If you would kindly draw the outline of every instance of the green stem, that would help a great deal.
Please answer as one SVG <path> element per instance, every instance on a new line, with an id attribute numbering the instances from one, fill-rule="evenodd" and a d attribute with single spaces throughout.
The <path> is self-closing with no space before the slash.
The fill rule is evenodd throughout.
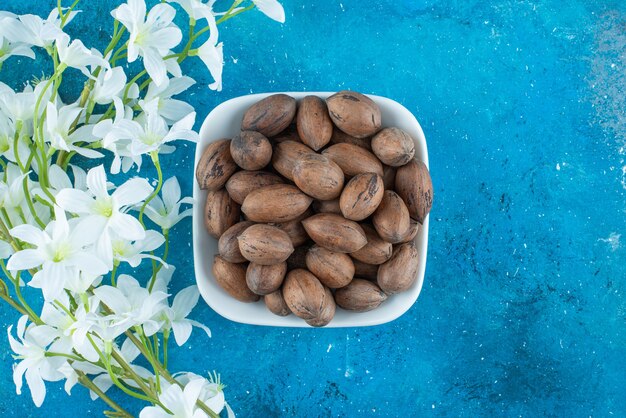
<path id="1" fill-rule="evenodd" d="M 8 229 L 12 229 L 13 227 L 12 223 L 8 214 L 8 213 L 4 207 L 0 207 L 0 212 L 4 218 L 4 221 L 8 227 Z"/>
<path id="2" fill-rule="evenodd" d="M 147 72 L 145 69 L 141 71 L 134 77 L 128 82 L 125 88 L 123 98 L 123 102 L 126 103 L 128 99 L 128 94 L 130 89 L 132 85 L 136 82 L 143 76 L 147 74 Z"/>
<path id="3" fill-rule="evenodd" d="M 57 165 L 61 167 L 62 167 L 62 163 L 65 158 L 66 154 L 67 156 L 67 151 L 61 149 L 57 155 L 56 164 Z"/>
<path id="4" fill-rule="evenodd" d="M 75 0 L 68 10 L 65 14 L 62 13 L 61 0 L 58 0 L 57 6 L 59 11 L 59 15 L 61 19 L 60 27 L 63 28 L 72 11 L 79 2 L 81 0 Z"/>
<path id="5" fill-rule="evenodd" d="M 21 207 L 19 206 L 18 205 L 15 209 L 18 214 L 18 215 L 20 219 L 23 223 L 24 224 L 28 223 L 26 219 L 25 215 Z"/>
<path id="6" fill-rule="evenodd" d="M 22 173 L 26 173 L 26 167 L 23 165 L 19 156 L 18 149 L 18 144 L 20 136 L 22 126 L 22 122 L 21 120 L 16 122 L 16 131 L 14 136 L 13 147 L 14 156 L 19 167 Z"/>
<path id="7" fill-rule="evenodd" d="M 142 400 L 152 403 L 155 403 L 152 399 L 146 396 L 136 392 L 126 387 L 126 385 L 119 381 L 116 374 L 113 370 L 109 358 L 105 356 L 93 340 L 93 338 L 87 333 L 87 338 L 92 346 L 98 354 L 104 364 L 106 369 L 110 376 L 113 383 L 125 393 L 130 396 Z"/>
<path id="8" fill-rule="evenodd" d="M 45 354 L 45 356 L 50 357 L 65 357 L 72 360 L 84 362 L 86 360 L 85 359 L 75 355 L 65 353 L 61 353 L 48 351 Z"/>
<path id="9" fill-rule="evenodd" d="M 113 267 L 111 273 L 111 284 L 114 288 L 116 285 L 116 274 L 118 266 L 118 263 L 114 261 Z"/>
<path id="10" fill-rule="evenodd" d="M 145 226 L 143 222 L 143 218 L 146 206 L 152 200 L 157 196 L 161 189 L 163 182 L 163 178 L 162 171 L 160 165 L 158 154 L 155 150 L 150 153 L 152 160 L 157 171 L 158 178 L 158 182 L 157 186 L 144 202 L 140 210 L 139 219 L 138 217 L 140 223 Z"/>
<path id="11" fill-rule="evenodd" d="M 13 277 L 13 276 L 7 269 L 4 260 L 0 260 L 0 267 L 4 273 L 11 281 L 14 287 L 15 292 L 20 305 L 27 314 L 31 318 L 32 322 L 39 324 L 43 323 L 39 316 L 35 313 L 25 300 L 21 292 L 19 272 L 17 276 Z"/>
<path id="12" fill-rule="evenodd" d="M 119 21 L 115 20 L 114 23 L 114 34 L 109 44 L 106 48 L 104 52 L 104 56 L 105 56 L 114 49 L 124 33 L 126 29 L 125 26 L 120 26 Z"/>
<path id="13" fill-rule="evenodd" d="M 46 83 L 39 96 L 35 104 L 34 121 L 35 135 L 38 131 L 43 130 L 43 125 L 40 121 L 39 113 L 39 109 L 45 93 L 50 86 L 63 72 L 66 68 L 66 64 L 59 64 L 55 72 Z M 39 138 L 41 148 L 43 149 L 43 136 L 41 133 Z M 37 138 L 35 138 L 35 142 L 37 143 Z"/>
<path id="14" fill-rule="evenodd" d="M 34 206 L 33 200 L 30 196 L 30 191 L 28 187 L 28 177 L 25 177 L 23 181 L 23 189 L 26 199 L 25 199 L 30 212 L 37 224 L 41 229 L 45 229 L 46 225 L 39 217 Z M 46 203 L 47 205 L 51 205 L 47 202 Z M 37 199 L 37 196 L 34 198 Z"/>
<path id="15" fill-rule="evenodd" d="M 30 318 L 30 314 L 16 302 L 9 296 L 2 293 L 0 293 L 0 299 L 4 300 L 6 302 L 12 307 L 20 313 L 20 314 L 29 316 Z"/>
<path id="16" fill-rule="evenodd" d="M 20 251 L 22 248 L 20 244 L 10 235 L 9 229 L 1 218 L 0 219 L 0 232 L 8 239 L 10 244 L 14 251 Z M 4 211 L 6 214 L 6 210 L 3 208 L 1 208 L 0 211 Z"/>
<path id="17" fill-rule="evenodd" d="M 111 66 L 115 66 L 117 60 L 127 57 L 127 53 L 125 53 L 128 47 L 128 42 L 127 42 L 119 48 L 112 56 L 110 60 Z"/>
<path id="18" fill-rule="evenodd" d="M 154 395 L 148 386 L 145 384 L 144 379 L 139 376 L 125 360 L 121 355 L 117 353 L 115 349 L 114 349 L 111 354 L 116 361 L 137 383 L 140 388 L 144 393 Z"/>
<path id="19" fill-rule="evenodd" d="M 95 393 L 106 403 L 112 408 L 119 413 L 121 417 L 128 418 L 132 418 L 133 416 L 119 405 L 115 402 L 103 392 L 82 372 L 76 370 L 78 377 L 79 383 L 86 387 Z"/>
<path id="20" fill-rule="evenodd" d="M 165 330 L 163 334 L 163 365 L 166 370 L 168 367 L 168 350 L 169 334 L 169 330 Z"/>
<path id="21" fill-rule="evenodd" d="M 188 41 L 185 46 L 178 59 L 179 64 L 181 63 L 188 54 L 189 50 L 190 50 L 193 43 L 194 37 L 195 23 L 196 23 L 195 19 L 191 18 L 190 18 L 189 22 Z"/>
<path id="22" fill-rule="evenodd" d="M 227 13 L 229 14 L 223 16 L 215 22 L 217 23 L 215 24 L 220 24 L 240 14 L 253 9 L 255 6 L 254 4 L 250 4 L 250 5 L 233 13 Z"/>

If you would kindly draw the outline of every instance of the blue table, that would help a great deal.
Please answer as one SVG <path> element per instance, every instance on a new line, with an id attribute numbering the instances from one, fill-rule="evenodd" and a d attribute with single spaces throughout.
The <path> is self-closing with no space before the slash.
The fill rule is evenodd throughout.
<path id="1" fill-rule="evenodd" d="M 173 353 L 172 369 L 202 372 L 217 369 L 228 386 L 226 396 L 240 417 L 478 416 L 508 415 L 621 416 L 626 413 L 625 369 L 626 365 L 626 246 L 625 202 L 626 180 L 626 95 L 626 6 L 620 1 L 457 2 L 453 1 L 306 1 L 286 3 L 287 22 L 282 27 L 254 10 L 228 22 L 220 29 L 225 48 L 224 90 L 218 94 L 205 88 L 210 80 L 199 65 L 190 72 L 199 82 L 188 95 L 202 119 L 219 102 L 247 93 L 286 90 L 337 90 L 346 88 L 391 97 L 413 111 L 424 128 L 428 142 L 435 193 L 425 285 L 417 304 L 402 318 L 385 326 L 357 329 L 274 329 L 240 325 L 224 319 L 202 304 L 193 315 L 213 329 L 212 340 L 196 331 L 189 345 Z M 0 338 L 0 415 L 11 417 L 44 416 L 101 416 L 103 403 L 90 403 L 86 390 L 77 386 L 69 399 L 59 384 L 48 384 L 48 398 L 41 409 L 34 408 L 28 394 L 15 397 L 8 344 L 5 337 Z M 111 1 L 83 2 L 83 13 L 70 25 L 70 33 L 80 33 L 87 44 L 102 46 L 108 41 Z M 189 219 L 175 229 L 172 259 L 177 266 L 176 288 L 194 282 Z M 185 191 L 190 194 L 194 147 L 182 145 L 175 157 L 165 157 L 165 172 L 178 175 Z M 15 0 L 3 5 L 13 12 L 46 14 L 53 1 Z M 26 80 L 5 65 L 0 78 L 16 86 Z M 18 318 L 0 304 L 0 322 L 5 326 Z M 138 411 L 141 404 L 130 402 L 131 410 Z"/>

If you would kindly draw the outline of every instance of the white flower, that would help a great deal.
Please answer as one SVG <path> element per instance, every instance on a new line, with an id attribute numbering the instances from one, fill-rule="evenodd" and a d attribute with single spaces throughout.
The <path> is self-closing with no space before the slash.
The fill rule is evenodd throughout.
<path id="1" fill-rule="evenodd" d="M 38 97 L 42 96 L 41 104 L 39 110 L 39 115 L 41 115 L 45 109 L 44 103 L 47 103 L 50 99 L 52 92 L 51 88 L 43 92 L 46 82 L 41 82 L 36 85 L 34 89 L 28 83 L 22 92 L 15 92 L 10 89 L 0 91 L 0 107 L 5 114 L 16 125 L 21 124 L 21 133 L 24 137 L 32 135 L 32 120 L 34 117 L 36 101 Z"/>
<path id="2" fill-rule="evenodd" d="M 0 64 L 7 60 L 10 56 L 25 56 L 34 59 L 35 55 L 31 48 L 32 45 L 27 43 L 28 39 L 14 39 L 10 31 L 11 27 L 17 22 L 19 25 L 19 22 L 14 15 L 0 15 Z"/>
<path id="3" fill-rule="evenodd" d="M 6 180 L 6 184 L 4 181 L 0 181 L 0 207 L 7 208 L 15 208 L 20 206 L 25 200 L 23 185 L 24 178 L 28 176 L 28 173 L 22 174 L 21 170 L 14 164 L 8 164 L 5 173 L 0 173 Z"/>
<path id="4" fill-rule="evenodd" d="M 161 301 L 167 298 L 167 294 L 159 291 L 150 293 L 148 290 L 140 286 L 138 282 L 132 277 L 128 275 L 121 275 L 118 279 L 116 287 L 105 285 L 94 289 L 94 295 L 113 311 L 117 323 L 128 328 L 137 325 L 141 325 L 146 336 L 150 336 L 156 333 L 160 328 L 160 324 L 152 318 L 158 315 L 162 307 Z"/>
<path id="5" fill-rule="evenodd" d="M 150 82 L 144 99 L 145 103 L 157 99 L 157 108 L 158 114 L 162 116 L 168 123 L 175 123 L 195 110 L 192 105 L 180 100 L 170 98 L 181 93 L 196 83 L 192 78 L 185 76 L 184 77 L 172 78 L 158 86 L 154 82 Z"/>
<path id="6" fill-rule="evenodd" d="M 276 0 L 252 0 L 256 7 L 263 13 L 270 18 L 280 23 L 285 23 L 285 13 L 283 8 L 281 4 Z"/>
<path id="7" fill-rule="evenodd" d="M 65 347 L 65 352 L 71 352 L 72 347 L 80 354 L 84 352 L 88 352 L 88 357 L 93 359 L 99 357 L 91 344 L 85 345 L 75 346 L 73 336 L 73 328 L 75 321 L 66 311 L 70 311 L 71 307 L 69 300 L 69 296 L 65 293 L 61 293 L 54 303 L 50 302 L 44 303 L 40 317 L 45 324 L 51 327 L 50 332 L 56 340 L 55 345 Z M 58 307 L 57 304 L 61 304 L 62 308 Z M 67 377 L 68 373 L 63 374 Z"/>
<path id="8" fill-rule="evenodd" d="M 48 102 L 47 106 L 46 123 L 44 136 L 46 140 L 50 142 L 50 145 L 56 149 L 67 151 L 73 151 L 87 158 L 98 158 L 103 157 L 103 154 L 95 150 L 73 145 L 77 142 L 93 142 L 96 138 L 92 133 L 93 129 L 93 125 L 83 125 L 74 130 L 72 133 L 69 132 L 74 122 L 79 116 L 83 109 L 76 104 L 64 106 L 59 109 L 52 103 Z"/>
<path id="9" fill-rule="evenodd" d="M 193 209 L 187 209 L 181 212 L 180 211 L 181 204 L 193 204 L 193 199 L 190 197 L 181 198 L 181 191 L 180 186 L 176 177 L 172 177 L 164 182 L 161 193 L 162 199 L 158 196 L 151 200 L 145 209 L 145 213 L 154 223 L 158 225 L 164 230 L 169 230 L 180 221 L 186 217 L 191 216 Z"/>
<path id="10" fill-rule="evenodd" d="M 0 64 L 2 63 L 12 56 L 24 56 L 32 59 L 36 58 L 34 52 L 27 45 L 20 43 L 11 43 L 5 38 L 0 38 Z M 0 26 L 2 23 L 0 21 Z"/>
<path id="11" fill-rule="evenodd" d="M 192 327 L 195 326 L 203 330 L 211 338 L 211 332 L 207 327 L 200 323 L 186 318 L 197 303 L 199 296 L 197 286 L 193 285 L 182 290 L 175 296 L 171 308 L 163 301 L 163 308 L 155 319 L 163 323 L 162 330 L 173 330 L 175 339 L 178 345 L 183 345 L 188 339 L 192 331 Z M 157 274 L 153 287 L 152 292 L 158 292 L 167 293 L 169 284 L 172 276 L 176 269 L 173 265 L 168 268 L 160 270 Z"/>
<path id="12" fill-rule="evenodd" d="M 66 218 L 65 212 L 59 207 L 55 205 L 55 220 L 49 224 L 44 232 L 31 225 L 25 224 L 17 226 L 10 230 L 12 236 L 35 247 L 16 252 L 9 260 L 6 267 L 10 270 L 25 270 L 42 266 L 41 270 L 36 273 L 29 284 L 34 287 L 40 287 L 46 300 L 54 299 L 62 292 L 65 282 L 69 276 L 78 274 L 79 270 L 97 275 L 104 274 L 107 270 L 106 265 L 97 257 L 90 252 L 85 250 L 85 246 L 91 244 L 98 237 L 86 232 L 83 228 L 71 228 Z"/>
<path id="13" fill-rule="evenodd" d="M 209 85 L 210 90 L 222 91 L 222 72 L 224 63 L 223 56 L 223 43 L 215 44 L 210 38 L 199 48 L 197 54 L 206 66 L 214 80 L 215 81 Z"/>
<path id="14" fill-rule="evenodd" d="M 197 407 L 196 403 L 207 380 L 200 378 L 189 381 L 185 386 L 184 390 L 174 383 L 168 387 L 160 394 L 159 399 L 161 402 L 172 414 L 168 413 L 159 406 L 148 406 L 141 410 L 139 418 L 170 418 L 173 416 L 177 418 L 198 418 L 207 417 L 206 413 Z"/>
<path id="15" fill-rule="evenodd" d="M 196 285 L 192 285 L 180 291 L 174 298 L 171 308 L 166 311 L 167 318 L 175 337 L 176 343 L 180 346 L 186 343 L 190 336 L 192 331 L 192 327 L 195 326 L 203 330 L 211 338 L 211 333 L 208 327 L 196 321 L 192 320 L 186 318 L 198 302 L 199 294 L 198 289 Z"/>
<path id="16" fill-rule="evenodd" d="M 126 152 L 115 157 L 127 156 L 131 158 L 136 165 L 141 166 L 141 156 L 152 152 L 166 153 L 173 152 L 174 148 L 167 143 L 177 140 L 186 140 L 194 142 L 198 140 L 198 134 L 192 130 L 195 119 L 195 112 L 190 113 L 169 128 L 166 122 L 158 113 L 158 97 L 149 102 L 141 102 L 144 112 L 135 120 L 122 119 L 112 123 L 99 123 L 94 129 L 94 134 L 98 136 L 102 135 L 103 146 L 108 149 L 113 148 L 118 152 L 122 151 Z M 115 147 L 119 143 L 123 143 L 123 148 Z M 129 145 L 124 141 L 130 141 Z"/>
<path id="17" fill-rule="evenodd" d="M 110 195 L 107 189 L 107 180 L 104 168 L 100 165 L 90 170 L 87 175 L 86 181 L 89 192 L 70 188 L 62 190 L 56 196 L 57 204 L 69 212 L 81 215 L 81 224 L 88 233 L 98 238 L 96 244 L 98 254 L 103 261 L 112 266 L 113 254 L 110 231 L 129 241 L 142 240 L 145 236 L 145 231 L 137 219 L 126 213 L 130 207 L 144 200 L 154 190 L 143 177 L 130 179 L 121 185 Z"/>
<path id="18" fill-rule="evenodd" d="M 111 318 L 99 312 L 100 302 L 98 298 L 92 295 L 87 297 L 87 302 L 79 303 L 74 313 L 75 320 L 66 332 L 71 336 L 72 346 L 79 354 L 89 361 L 94 362 L 98 361 L 99 355 L 92 343 L 93 342 L 100 352 L 104 351 L 104 340 L 112 341 L 124 332 L 127 328 L 117 326 Z M 87 337 L 91 335 L 91 340 Z"/>
<path id="19" fill-rule="evenodd" d="M 57 370 L 67 361 L 64 357 L 52 356 L 46 356 L 46 348 L 54 341 L 56 334 L 52 328 L 46 325 L 26 327 L 27 317 L 23 315 L 18 322 L 17 329 L 17 341 L 11 334 L 13 326 L 8 326 L 8 337 L 11 348 L 16 354 L 15 358 L 22 360 L 14 367 L 13 376 L 17 394 L 21 394 L 22 382 L 24 374 L 30 390 L 32 398 L 36 406 L 41 406 L 46 394 L 45 381 L 57 381 L 62 379 L 64 375 Z M 58 347 L 53 344 L 49 350 L 53 352 L 65 352 L 69 347 Z"/>
<path id="20" fill-rule="evenodd" d="M 54 8 L 46 20 L 36 15 L 31 14 L 21 15 L 16 19 L 4 20 L 2 29 L 5 36 L 12 42 L 23 42 L 32 45 L 44 48 L 51 47 L 55 39 L 63 33 L 60 27 L 60 20 L 58 16 L 58 9 Z M 72 11 L 68 17 L 65 23 L 69 23 L 78 12 Z"/>
<path id="21" fill-rule="evenodd" d="M 161 3 L 154 6 L 146 17 L 146 5 L 144 0 L 130 0 L 112 11 L 112 16 L 123 24 L 130 33 L 128 44 L 128 63 L 136 60 L 138 56 L 142 56 L 147 73 L 157 85 L 161 85 L 167 79 L 166 72 L 167 72 L 163 58 L 170 50 L 179 44 L 182 38 L 182 34 L 180 30 L 173 22 L 176 12 L 174 8 L 169 5 Z"/>
<path id="22" fill-rule="evenodd" d="M 126 85 L 127 77 L 122 67 L 114 67 L 114 68 L 101 71 L 96 78 L 95 81 L 92 94 L 92 99 L 95 103 L 103 105 L 111 103 L 115 97 L 119 97 Z"/>
<path id="23" fill-rule="evenodd" d="M 151 258 L 164 264 L 163 260 L 148 253 L 157 249 L 165 242 L 165 239 L 161 233 L 153 230 L 147 230 L 144 239 L 133 242 L 116 237 L 112 239 L 113 254 L 114 260 L 127 262 L 132 267 L 138 267 L 142 259 L 147 258 Z"/>
<path id="24" fill-rule="evenodd" d="M 109 67 L 108 61 L 105 60 L 94 51 L 86 48 L 81 40 L 75 40 L 70 43 L 70 39 L 68 35 L 63 32 L 56 40 L 55 44 L 58 52 L 60 62 L 68 67 L 75 68 L 79 70 L 85 75 L 89 77 L 91 73 L 85 68 L 89 65 L 92 66 L 101 66 L 107 68 Z"/>
<path id="25" fill-rule="evenodd" d="M 200 392 L 199 399 L 216 414 L 220 414 L 226 405 L 224 393 L 223 391 L 224 387 L 220 381 L 220 376 L 216 373 L 213 375 L 209 374 L 209 378 L 208 380 L 194 373 L 189 372 L 187 373 L 179 373 L 174 376 L 177 381 L 184 385 L 193 380 L 200 379 L 204 380 L 204 383 Z"/>

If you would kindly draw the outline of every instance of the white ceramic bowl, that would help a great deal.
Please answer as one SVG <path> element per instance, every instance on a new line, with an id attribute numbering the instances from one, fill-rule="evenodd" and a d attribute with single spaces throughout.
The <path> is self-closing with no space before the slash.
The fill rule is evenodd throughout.
<path id="1" fill-rule="evenodd" d="M 272 314 L 265 306 L 262 300 L 256 303 L 243 303 L 236 300 L 226 293 L 216 282 L 212 274 L 213 257 L 217 252 L 217 240 L 208 235 L 204 228 L 203 215 L 203 208 L 206 197 L 206 191 L 200 189 L 194 177 L 193 195 L 195 202 L 193 213 L 193 246 L 196 281 L 202 296 L 212 309 L 225 318 L 242 323 L 258 325 L 290 327 L 310 327 L 303 320 L 292 315 L 282 317 Z M 370 326 L 389 322 L 401 316 L 414 304 L 422 288 L 427 254 L 429 217 L 427 217 L 416 238 L 416 243 L 419 253 L 419 265 L 416 282 L 408 291 L 389 297 L 381 306 L 372 311 L 361 313 L 346 311 L 338 307 L 334 318 L 326 327 L 345 327 Z M 194 172 L 203 151 L 209 143 L 222 138 L 231 138 L 239 132 L 243 114 L 254 103 L 274 93 L 264 93 L 238 97 L 227 101 L 214 108 L 206 118 L 200 130 L 200 139 L 196 149 Z M 377 103 L 381 110 L 383 127 L 395 126 L 405 130 L 414 138 L 416 145 L 416 157 L 429 166 L 426 141 L 421 127 L 412 113 L 399 103 L 387 98 L 370 95 L 369 97 Z M 285 92 L 298 100 L 308 95 L 316 95 L 324 99 L 334 93 L 328 92 Z"/>

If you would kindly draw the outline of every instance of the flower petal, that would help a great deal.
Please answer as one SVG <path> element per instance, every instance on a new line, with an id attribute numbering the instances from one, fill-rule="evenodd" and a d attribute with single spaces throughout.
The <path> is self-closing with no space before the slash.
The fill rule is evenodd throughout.
<path id="1" fill-rule="evenodd" d="M 166 69 L 163 59 L 156 50 L 149 49 L 144 52 L 144 65 L 147 72 L 157 86 L 159 86 L 167 80 Z"/>
<path id="2" fill-rule="evenodd" d="M 69 151 L 73 151 L 82 156 L 91 159 L 96 159 L 104 157 L 104 155 L 98 151 L 87 148 L 74 146 L 75 145 L 69 145 L 68 148 Z"/>
<path id="3" fill-rule="evenodd" d="M 156 47 L 160 50 L 167 50 L 171 49 L 175 47 L 181 42 L 182 38 L 182 34 L 181 30 L 177 27 L 171 26 L 153 31 L 150 35 L 150 43 Z"/>
<path id="4" fill-rule="evenodd" d="M 198 328 L 199 328 L 205 332 L 210 339 L 212 336 L 212 334 L 209 328 L 203 324 L 197 321 L 193 320 L 188 320 L 192 325 Z"/>
<path id="5" fill-rule="evenodd" d="M 51 326 L 47 325 L 40 325 L 28 328 L 28 337 L 34 341 L 37 345 L 41 347 L 45 347 L 49 345 L 58 335 L 58 331 Z"/>
<path id="6" fill-rule="evenodd" d="M 139 418 L 171 418 L 171 414 L 166 413 L 164 410 L 157 406 L 146 406 L 140 411 Z"/>
<path id="7" fill-rule="evenodd" d="M 171 324 L 177 345 L 180 346 L 184 345 L 190 337 L 192 331 L 192 327 L 191 323 L 187 320 L 182 320 L 180 321 L 173 321 Z"/>
<path id="8" fill-rule="evenodd" d="M 211 90 L 221 91 L 222 82 L 223 60 L 223 46 L 222 42 L 217 45 L 213 44 L 210 39 L 202 45 L 198 50 L 198 55 L 207 67 L 215 82 L 210 85 Z"/>
<path id="9" fill-rule="evenodd" d="M 91 208 L 94 203 L 94 199 L 90 197 L 87 193 L 81 190 L 74 189 L 70 187 L 62 190 L 56 195 L 56 203 L 62 208 L 70 213 L 79 214 L 86 214 L 91 212 Z"/>
<path id="10" fill-rule="evenodd" d="M 165 181 L 163 185 L 161 195 L 162 193 L 163 202 L 169 213 L 180 199 L 181 195 L 181 191 L 179 183 L 176 177 L 172 177 Z"/>
<path id="11" fill-rule="evenodd" d="M 198 379 L 193 379 L 185 385 L 183 393 L 185 400 L 185 405 L 195 405 L 196 401 L 197 401 L 201 391 L 207 381 L 203 378 L 196 378 Z"/>
<path id="12" fill-rule="evenodd" d="M 281 4 L 276 0 L 253 0 L 253 2 L 259 10 L 263 13 L 268 17 L 280 23 L 285 23 L 285 13 L 283 8 Z"/>
<path id="13" fill-rule="evenodd" d="M 137 219 L 130 215 L 121 213 L 117 213 L 109 219 L 109 227 L 122 238 L 131 241 L 140 240 L 145 237 L 145 231 L 143 227 Z"/>
<path id="14" fill-rule="evenodd" d="M 74 186 L 75 188 L 80 190 L 84 190 L 87 188 L 86 179 L 86 172 L 81 168 L 75 165 L 71 165 L 73 176 L 74 174 Z"/>
<path id="15" fill-rule="evenodd" d="M 173 20 L 176 14 L 176 10 L 171 6 L 167 4 L 160 3 L 151 8 L 151 9 L 148 13 L 146 20 L 147 24 L 156 26 L 161 25 L 165 26 L 170 24 Z"/>
<path id="16" fill-rule="evenodd" d="M 126 298 L 119 289 L 108 285 L 104 285 L 97 288 L 93 290 L 94 295 L 97 297 L 114 312 L 118 314 L 124 313 L 128 312 L 131 308 Z"/>
<path id="17" fill-rule="evenodd" d="M 108 196 L 107 187 L 107 179 L 103 164 L 93 168 L 87 173 L 86 182 L 89 189 L 96 197 L 104 197 Z"/>
<path id="18" fill-rule="evenodd" d="M 26 249 L 17 252 L 11 256 L 7 264 L 7 269 L 11 271 L 26 270 L 40 266 L 44 262 L 44 258 L 43 253 L 38 250 L 32 249 Z"/>
<path id="19" fill-rule="evenodd" d="M 153 190 L 153 189 L 145 178 L 134 178 L 127 181 L 121 185 L 114 191 L 112 195 L 120 207 L 133 205 L 142 201 L 148 197 Z"/>
<path id="20" fill-rule="evenodd" d="M 72 265 L 77 267 L 81 271 L 87 273 L 91 275 L 96 276 L 102 275 L 108 272 L 107 265 L 99 258 L 92 254 L 88 252 L 79 252 L 65 260 Z"/>
<path id="21" fill-rule="evenodd" d="M 19 225 L 13 228 L 9 231 L 11 236 L 20 240 L 39 247 L 49 240 L 49 238 L 45 232 L 31 225 L 23 224 L 24 225 Z"/>
<path id="22" fill-rule="evenodd" d="M 156 231 L 152 230 L 147 230 L 145 237 L 138 245 L 141 252 L 153 251 L 160 247 L 165 241 L 164 236 L 160 233 Z"/>
<path id="23" fill-rule="evenodd" d="M 27 383 L 29 387 L 34 404 L 38 407 L 42 405 L 46 395 L 46 390 L 44 382 L 42 378 L 38 372 L 35 368 L 30 368 L 26 370 L 25 376 Z"/>
<path id="24" fill-rule="evenodd" d="M 183 101 L 174 99 L 168 99 L 163 101 L 163 102 L 159 109 L 159 113 L 166 119 L 172 122 L 178 121 L 179 120 L 190 113 L 194 110 L 193 106 Z"/>
<path id="25" fill-rule="evenodd" d="M 64 170 L 60 166 L 53 164 L 49 167 L 48 174 L 48 179 L 50 184 L 54 189 L 59 190 L 73 187 L 68 176 Z"/>
<path id="26" fill-rule="evenodd" d="M 62 263 L 46 262 L 44 264 L 41 276 L 41 289 L 45 300 L 49 301 L 55 299 L 63 290 L 66 277 L 71 273 Z M 30 284 L 32 284 L 31 280 Z"/>
<path id="27" fill-rule="evenodd" d="M 16 387 L 16 393 L 21 396 L 21 391 L 23 384 L 23 376 L 27 369 L 28 362 L 22 361 L 16 365 L 13 370 L 13 381 Z"/>
<path id="28" fill-rule="evenodd" d="M 102 235 L 108 222 L 108 218 L 98 215 L 92 215 L 80 218 L 80 220 L 73 230 L 70 236 L 70 241 L 74 243 L 78 247 L 83 247 L 97 241 Z"/>
<path id="29" fill-rule="evenodd" d="M 177 319 L 182 319 L 187 317 L 191 311 L 196 305 L 198 301 L 199 297 L 198 289 L 196 285 L 192 285 L 182 290 L 176 295 L 172 304 L 172 309 L 175 313 Z"/>

